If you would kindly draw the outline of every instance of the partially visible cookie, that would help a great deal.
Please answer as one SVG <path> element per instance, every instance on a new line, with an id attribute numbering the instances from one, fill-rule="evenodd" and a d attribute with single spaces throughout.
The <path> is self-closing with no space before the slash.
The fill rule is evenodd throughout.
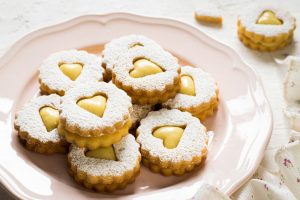
<path id="1" fill-rule="evenodd" d="M 248 10 L 248 12 L 240 14 L 237 25 L 239 39 L 249 48 L 261 51 L 273 51 L 283 47 L 291 43 L 293 39 L 293 33 L 296 27 L 296 19 L 287 12 L 280 9 L 269 6 L 259 6 Z"/>
<path id="2" fill-rule="evenodd" d="M 70 174 L 74 177 L 75 181 L 84 185 L 86 188 L 93 189 L 99 192 L 113 192 L 114 190 L 121 189 L 125 188 L 128 184 L 132 183 L 138 175 L 140 170 L 140 164 L 141 156 L 139 150 L 139 145 L 135 142 L 135 138 L 129 134 L 116 143 L 111 146 L 104 148 L 100 148 L 90 151 L 84 148 L 80 148 L 75 145 L 71 145 L 70 151 L 68 155 L 68 165 Z"/>
<path id="3" fill-rule="evenodd" d="M 59 114 L 60 100 L 60 96 L 53 94 L 48 96 L 40 96 L 25 105 L 16 115 L 15 123 L 15 127 L 18 133 L 20 139 L 28 149 L 39 153 L 51 154 L 56 153 L 63 153 L 67 151 L 67 143 L 58 133 Z"/>
<path id="4" fill-rule="evenodd" d="M 203 163 L 207 154 L 207 147 L 208 137 L 206 131 L 206 129 L 197 118 L 193 117 L 189 112 L 182 112 L 176 109 L 169 110 L 165 109 L 162 109 L 158 111 L 153 111 L 148 114 L 147 117 L 142 120 L 140 125 L 137 130 L 137 142 L 141 145 L 140 149 L 142 156 L 144 165 L 150 168 L 152 172 L 160 173 L 166 176 L 175 175 L 179 176 L 191 171 L 197 166 Z"/>
<path id="5" fill-rule="evenodd" d="M 101 65 L 101 58 L 95 55 L 87 53 L 86 51 L 69 50 L 67 51 L 62 51 L 54 53 L 44 60 L 39 70 L 40 74 L 39 75 L 40 88 L 43 93 L 47 94 L 56 93 L 62 96 L 65 92 L 79 83 L 88 83 L 97 82 L 103 80 L 103 75 L 104 71 Z"/>
<path id="6" fill-rule="evenodd" d="M 172 99 L 170 99 L 166 102 L 161 105 L 164 107 L 174 109 L 178 109 L 182 111 L 186 111 L 190 113 L 201 120 L 203 120 L 207 117 L 211 116 L 218 106 L 219 98 L 219 90 L 217 85 L 215 81 L 212 76 L 208 73 L 199 68 L 189 66 L 185 66 L 181 68 L 180 81 L 180 89 L 176 96 Z"/>
<path id="7" fill-rule="evenodd" d="M 111 80 L 112 74 L 112 70 L 118 61 L 119 57 L 129 51 L 133 51 L 140 48 L 149 48 L 147 47 L 158 49 L 162 49 L 161 46 L 152 40 L 142 35 L 138 35 L 132 34 L 130 35 L 123 36 L 121 37 L 113 40 L 106 44 L 104 49 L 102 53 L 103 58 L 102 61 L 102 65 L 105 69 L 105 78 L 107 81 Z"/>

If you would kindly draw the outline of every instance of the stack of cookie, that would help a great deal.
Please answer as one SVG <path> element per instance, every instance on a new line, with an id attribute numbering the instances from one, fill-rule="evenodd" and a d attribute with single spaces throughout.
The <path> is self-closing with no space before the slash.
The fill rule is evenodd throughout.
<path id="1" fill-rule="evenodd" d="M 283 47 L 291 43 L 293 39 L 293 33 L 296 27 L 296 19 L 287 12 L 268 6 L 262 6 L 251 9 L 247 12 L 240 15 L 238 19 L 238 35 L 241 41 L 247 46 L 252 49 L 263 51 L 273 51 Z"/>
<path id="2" fill-rule="evenodd" d="M 41 65 L 39 78 L 41 95 L 24 106 L 16 115 L 15 126 L 19 133 L 19 137 L 28 149 L 41 153 L 63 153 L 68 152 L 68 165 L 70 173 L 76 181 L 88 188 L 94 189 L 100 192 L 109 192 L 126 187 L 129 183 L 133 182 L 139 173 L 141 158 L 145 166 L 153 171 L 166 175 L 182 175 L 193 170 L 197 166 L 203 163 L 207 153 L 207 138 L 206 129 L 201 123 L 206 117 L 211 116 L 218 105 L 218 88 L 215 81 L 210 75 L 199 68 L 195 68 L 190 66 L 180 67 L 176 58 L 152 40 L 140 35 L 130 35 L 113 40 L 106 45 L 101 57 L 82 51 L 73 50 L 54 53 L 47 58 Z"/>

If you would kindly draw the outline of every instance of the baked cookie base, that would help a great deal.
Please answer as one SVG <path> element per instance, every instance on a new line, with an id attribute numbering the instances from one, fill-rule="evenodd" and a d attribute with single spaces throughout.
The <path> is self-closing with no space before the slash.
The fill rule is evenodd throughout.
<path id="1" fill-rule="evenodd" d="M 267 36 L 248 31 L 246 27 L 238 20 L 237 24 L 238 30 L 238 36 L 241 42 L 246 46 L 252 49 L 260 51 L 274 51 L 281 48 L 286 46 L 292 42 L 293 38 L 293 33 L 296 27 L 295 25 L 291 30 L 290 29 L 287 33 L 283 33 L 275 36 Z"/>
<path id="2" fill-rule="evenodd" d="M 180 86 L 179 83 L 179 78 L 177 77 L 174 79 L 173 84 L 165 86 L 165 90 L 161 91 L 153 90 L 154 91 L 138 90 L 134 90 L 132 86 L 128 86 L 123 84 L 119 81 L 116 79 L 114 74 L 112 74 L 112 80 L 115 85 L 119 88 L 125 91 L 131 97 L 132 101 L 132 103 L 137 104 L 144 105 L 148 104 L 153 105 L 164 102 L 171 98 L 175 97 L 175 96 L 178 91 Z"/>
<path id="3" fill-rule="evenodd" d="M 43 142 L 38 140 L 32 137 L 26 132 L 20 132 L 19 130 L 18 135 L 18 136 L 22 144 L 29 150 L 39 153 L 46 154 L 65 153 L 68 151 L 68 144 L 66 141 L 52 142 L 53 141 Z"/>
<path id="4" fill-rule="evenodd" d="M 140 163 L 141 157 L 140 157 L 133 170 L 127 171 L 121 176 L 93 176 L 79 170 L 76 166 L 72 165 L 69 159 L 68 158 L 68 163 L 69 173 L 75 180 L 78 183 L 89 189 L 92 189 L 98 192 L 106 193 L 107 192 L 112 192 L 119 189 L 124 189 L 129 184 L 134 182 L 136 177 L 139 175 L 140 169 Z"/>
<path id="5" fill-rule="evenodd" d="M 161 161 L 159 158 L 155 157 L 151 157 L 151 155 L 146 151 L 142 149 L 141 150 L 142 158 L 143 156 L 142 162 L 145 166 L 149 168 L 152 172 L 157 173 L 159 173 L 165 176 L 172 176 L 170 175 L 180 176 L 192 171 L 197 167 L 203 164 L 204 163 L 207 156 L 207 148 L 203 148 L 201 154 L 201 155 L 193 157 L 194 158 L 190 161 L 183 161 L 178 163 L 166 162 Z"/>
<path id="6" fill-rule="evenodd" d="M 65 127 L 60 123 L 58 129 L 59 134 L 65 138 L 67 142 L 75 144 L 80 147 L 82 148 L 86 148 L 91 150 L 96 149 L 100 147 L 107 147 L 121 140 L 122 138 L 123 137 L 127 135 L 131 126 L 131 120 L 127 120 L 123 127 L 118 130 L 114 133 L 110 134 L 106 134 L 99 137 L 83 137 L 78 135 L 78 134 L 70 132 L 71 131 L 66 131 Z"/>

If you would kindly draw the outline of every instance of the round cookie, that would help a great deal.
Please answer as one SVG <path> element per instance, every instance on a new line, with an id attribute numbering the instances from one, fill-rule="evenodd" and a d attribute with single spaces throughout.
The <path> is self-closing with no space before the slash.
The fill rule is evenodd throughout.
<path id="1" fill-rule="evenodd" d="M 102 61 L 102 65 L 105 69 L 105 78 L 107 81 L 112 79 L 111 78 L 112 74 L 112 70 L 118 61 L 119 57 L 129 51 L 133 51 L 139 48 L 146 48 L 150 47 L 153 48 L 162 49 L 161 46 L 152 40 L 142 35 L 138 35 L 132 34 L 130 35 L 123 36 L 121 37 L 113 40 L 106 44 L 104 49 L 102 53 L 103 58 Z"/>
<path id="2" fill-rule="evenodd" d="M 57 127 L 59 122 L 59 112 L 58 110 L 60 106 L 60 98 L 57 94 L 53 94 L 48 96 L 40 96 L 25 105 L 16 115 L 15 124 L 15 128 L 18 132 L 18 135 L 20 139 L 28 149 L 40 153 L 50 154 L 57 153 L 65 153 L 67 150 L 67 143 L 58 133 Z"/>
<path id="3" fill-rule="evenodd" d="M 205 72 L 199 68 L 189 66 L 185 66 L 181 68 L 180 89 L 174 98 L 169 100 L 162 104 L 163 107 L 174 109 L 178 109 L 182 111 L 190 112 L 193 116 L 197 117 L 201 120 L 203 120 L 207 117 L 212 115 L 217 108 L 219 102 L 218 97 L 219 90 L 215 81 L 210 74 Z"/>
<path id="4" fill-rule="evenodd" d="M 205 160 L 207 153 L 207 144 L 208 138 L 206 133 L 206 129 L 197 118 L 193 117 L 190 113 L 181 111 L 174 109 L 173 110 L 161 109 L 162 110 L 150 112 L 147 117 L 142 120 L 140 125 L 137 130 L 137 141 L 140 145 L 141 155 L 142 153 L 143 164 L 150 168 L 153 172 L 160 173 L 167 176 L 172 175 L 182 175 L 192 170 L 199 165 Z"/>
<path id="5" fill-rule="evenodd" d="M 80 148 L 75 145 L 71 145 L 70 151 L 68 155 L 68 164 L 70 173 L 74 178 L 77 182 L 83 184 L 86 188 L 93 189 L 99 192 L 112 192 L 117 189 L 121 189 L 125 188 L 128 184 L 132 183 L 138 175 L 140 170 L 140 164 L 141 156 L 139 150 L 139 145 L 135 142 L 135 138 L 129 134 L 123 138 L 118 142 L 109 147 L 105 148 L 101 148 L 91 151 L 84 148 Z"/>
<path id="6" fill-rule="evenodd" d="M 40 88 L 42 92 L 47 94 L 56 93 L 62 96 L 65 92 L 79 83 L 84 83 L 97 82 L 103 80 L 103 74 L 104 70 L 101 66 L 101 58 L 97 57 L 96 55 L 90 54 L 85 51 L 70 50 L 68 51 L 62 51 L 54 53 L 44 60 L 39 70 L 40 74 L 39 75 Z"/>
<path id="7" fill-rule="evenodd" d="M 293 33 L 296 27 L 296 23 L 295 18 L 291 16 L 288 12 L 283 11 L 279 9 L 268 6 L 259 6 L 249 10 L 249 12 L 244 13 L 239 16 L 238 21 L 238 34 L 241 41 L 247 46 L 253 49 L 261 51 L 273 51 L 285 46 L 291 43 L 293 37 Z"/>
<path id="8" fill-rule="evenodd" d="M 62 99 L 61 112 L 60 118 L 59 133 L 65 136 L 66 140 L 71 143 L 74 143 L 80 147 L 85 147 L 89 149 L 95 149 L 102 146 L 109 146 L 114 143 L 119 141 L 124 136 L 128 134 L 128 131 L 131 126 L 131 121 L 130 114 L 132 111 L 132 106 L 130 98 L 125 92 L 117 88 L 115 85 L 103 82 L 97 82 L 99 83 L 81 84 L 69 90 Z"/>
<path id="9" fill-rule="evenodd" d="M 169 99 L 175 96 L 179 88 L 179 78 L 180 68 L 178 64 L 178 60 L 166 51 L 148 47 L 150 48 L 140 48 L 122 55 L 113 69 L 112 74 L 112 80 L 115 85 L 127 92 L 127 93 L 132 99 L 132 103 L 143 105 L 148 104 L 153 105 L 164 102 Z"/>

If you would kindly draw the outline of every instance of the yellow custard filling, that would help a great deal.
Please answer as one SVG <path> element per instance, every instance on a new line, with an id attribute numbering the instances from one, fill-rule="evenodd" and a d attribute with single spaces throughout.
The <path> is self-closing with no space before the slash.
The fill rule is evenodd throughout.
<path id="1" fill-rule="evenodd" d="M 281 25 L 282 23 L 282 21 L 276 17 L 275 13 L 271 11 L 267 10 L 263 12 L 259 17 L 257 21 L 257 24 L 270 25 Z"/>
<path id="2" fill-rule="evenodd" d="M 119 129 L 115 132 L 111 134 L 105 134 L 98 137 L 84 137 L 66 130 L 59 123 L 58 130 L 59 134 L 64 137 L 69 143 L 74 143 L 78 146 L 82 148 L 87 148 L 91 150 L 98 149 L 96 148 L 103 147 L 107 147 L 119 141 L 123 136 L 127 135 L 130 128 L 132 124 L 131 120 L 128 120 L 124 125 L 123 127 Z"/>
<path id="3" fill-rule="evenodd" d="M 102 95 L 99 95 L 89 98 L 82 99 L 77 102 L 78 105 L 82 108 L 94 114 L 99 117 L 102 117 L 106 107 L 106 103 L 107 99 L 103 96 Z"/>
<path id="4" fill-rule="evenodd" d="M 112 145 L 111 146 L 105 147 L 101 147 L 94 150 L 87 151 L 86 154 L 87 157 L 91 157 L 95 158 L 108 160 L 112 160 L 116 161 L 117 160 L 116 157 L 114 149 Z"/>
<path id="5" fill-rule="evenodd" d="M 42 120 L 48 132 L 52 131 L 53 129 L 57 128 L 59 121 L 59 111 L 56 109 L 46 106 L 48 107 L 45 107 L 41 108 L 39 112 Z"/>
<path id="6" fill-rule="evenodd" d="M 134 68 L 133 69 L 130 73 L 130 76 L 134 78 L 139 78 L 154 74 L 159 73 L 164 71 L 159 67 L 159 66 L 152 62 L 146 59 L 139 59 L 133 63 Z"/>
<path id="7" fill-rule="evenodd" d="M 163 127 L 158 128 L 153 132 L 153 136 L 155 137 L 163 140 L 163 144 L 166 148 L 171 149 L 176 148 L 181 138 L 184 131 L 184 129 L 180 127 L 169 126 L 165 126 Z"/>
<path id="8" fill-rule="evenodd" d="M 180 81 L 181 81 L 180 84 L 180 88 L 179 93 L 185 94 L 188 95 L 195 96 L 195 85 L 193 80 L 190 76 L 184 75 L 182 75 Z"/>
<path id="9" fill-rule="evenodd" d="M 63 63 L 65 64 L 61 64 L 59 67 L 62 72 L 73 81 L 76 80 L 79 75 L 80 75 L 83 68 L 83 66 L 81 64 L 77 63 Z"/>

